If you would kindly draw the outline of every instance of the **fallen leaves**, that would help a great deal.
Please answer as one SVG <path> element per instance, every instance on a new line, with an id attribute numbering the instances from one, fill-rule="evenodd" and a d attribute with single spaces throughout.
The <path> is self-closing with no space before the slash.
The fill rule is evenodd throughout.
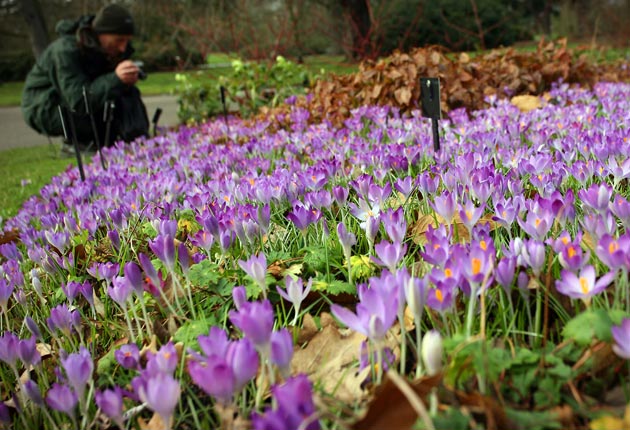
<path id="1" fill-rule="evenodd" d="M 539 97 L 534 96 L 530 95 L 519 95 L 521 96 L 516 96 L 511 99 L 510 103 L 518 108 L 522 112 L 528 112 L 542 107 L 542 103 Z"/>
<path id="2" fill-rule="evenodd" d="M 341 330 L 336 326 L 332 317 L 326 313 L 320 318 L 322 329 L 314 334 L 312 338 L 306 340 L 303 335 L 300 339 L 305 346 L 296 350 L 292 362 L 292 374 L 303 373 L 307 374 L 312 381 L 318 381 L 323 391 L 334 396 L 338 400 L 343 402 L 352 403 L 366 396 L 361 386 L 367 375 L 357 372 L 358 367 L 356 365 L 361 343 L 365 340 L 365 336 L 357 332 L 349 330 Z M 312 323 L 305 323 L 309 329 L 309 333 L 313 333 Z"/>
<path id="3" fill-rule="evenodd" d="M 417 420 L 418 415 L 411 399 L 403 391 L 402 384 L 406 384 L 411 390 L 417 399 L 427 406 L 427 396 L 441 381 L 441 375 L 422 378 L 416 381 L 408 382 L 401 378 L 394 378 L 392 373 L 388 372 L 385 382 L 377 388 L 373 399 L 370 403 L 364 416 L 351 427 L 354 430 L 406 429 L 410 429 Z"/>
<path id="4" fill-rule="evenodd" d="M 551 43 L 542 39 L 535 52 L 519 52 L 512 48 L 491 51 L 471 58 L 470 54 L 462 53 L 457 56 L 447 56 L 440 47 L 433 46 L 416 48 L 407 53 L 396 51 L 391 56 L 375 61 L 366 61 L 360 64 L 359 69 L 355 74 L 342 76 L 330 75 L 324 80 L 318 80 L 310 90 L 311 96 L 298 98 L 295 106 L 307 109 L 312 113 L 309 120 L 316 123 L 327 119 L 338 125 L 342 124 L 352 109 L 366 105 L 387 105 L 399 108 L 404 113 L 418 108 L 420 94 L 419 77 L 438 77 L 441 81 L 442 112 L 446 113 L 462 107 L 470 111 L 488 107 L 487 97 L 492 95 L 501 98 L 520 96 L 536 97 L 542 95 L 559 79 L 589 88 L 598 81 L 630 81 L 630 71 L 615 64 L 600 65 L 592 63 L 584 56 L 568 48 L 566 38 Z M 283 106 L 267 113 L 268 117 L 282 118 L 280 126 L 288 125 L 287 114 L 289 107 Z M 522 108 L 531 111 L 533 98 Z"/>

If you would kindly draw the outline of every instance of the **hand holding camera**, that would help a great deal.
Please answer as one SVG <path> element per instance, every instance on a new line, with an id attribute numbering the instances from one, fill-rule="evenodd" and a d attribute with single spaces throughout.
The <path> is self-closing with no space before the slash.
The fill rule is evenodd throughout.
<path id="1" fill-rule="evenodd" d="M 115 71 L 116 76 L 124 83 L 128 85 L 132 85 L 136 83 L 139 79 L 146 79 L 146 74 L 141 68 L 143 64 L 142 62 L 135 62 L 130 60 L 126 60 L 119 63 L 116 68 Z"/>

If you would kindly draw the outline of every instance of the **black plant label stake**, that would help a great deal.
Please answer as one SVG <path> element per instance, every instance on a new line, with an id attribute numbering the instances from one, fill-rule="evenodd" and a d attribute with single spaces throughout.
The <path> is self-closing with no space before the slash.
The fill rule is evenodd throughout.
<path id="1" fill-rule="evenodd" d="M 435 152 L 440 151 L 438 120 L 441 119 L 440 94 L 440 83 L 439 78 L 420 78 L 421 94 L 421 101 L 422 113 L 424 117 L 431 118 L 434 147 Z"/>

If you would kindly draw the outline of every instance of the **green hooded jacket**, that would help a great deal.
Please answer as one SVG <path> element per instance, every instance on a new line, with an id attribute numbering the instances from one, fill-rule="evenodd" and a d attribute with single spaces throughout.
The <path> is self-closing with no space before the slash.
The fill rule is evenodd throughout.
<path id="1" fill-rule="evenodd" d="M 64 134 L 59 114 L 59 105 L 74 113 L 77 135 L 80 140 L 91 140 L 93 134 L 87 114 L 83 94 L 84 86 L 95 115 L 102 114 L 105 101 L 117 98 L 124 90 L 126 86 L 114 73 L 116 64 L 111 63 L 99 45 L 97 36 L 91 28 L 92 16 L 85 16 L 76 21 L 63 20 L 58 23 L 56 29 L 60 37 L 48 46 L 39 58 L 27 76 L 23 92 L 21 105 L 24 118 L 28 125 L 40 133 L 52 136 L 60 136 Z M 129 58 L 134 50 L 128 44 L 128 49 L 119 61 Z"/>

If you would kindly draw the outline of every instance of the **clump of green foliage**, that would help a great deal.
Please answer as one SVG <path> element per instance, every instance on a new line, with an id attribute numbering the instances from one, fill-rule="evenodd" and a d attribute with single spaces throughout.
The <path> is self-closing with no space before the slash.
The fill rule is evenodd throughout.
<path id="1" fill-rule="evenodd" d="M 238 59 L 232 61 L 230 72 L 221 76 L 217 79 L 196 79 L 188 75 L 180 74 L 175 77 L 179 84 L 177 89 L 179 108 L 178 113 L 180 120 L 184 123 L 197 123 L 222 113 L 221 87 L 225 87 L 225 94 L 227 109 L 231 114 L 247 117 L 255 113 L 262 107 L 275 107 L 291 95 L 303 94 L 314 78 L 304 66 L 278 56 L 275 61 L 270 63 L 249 61 Z"/>

